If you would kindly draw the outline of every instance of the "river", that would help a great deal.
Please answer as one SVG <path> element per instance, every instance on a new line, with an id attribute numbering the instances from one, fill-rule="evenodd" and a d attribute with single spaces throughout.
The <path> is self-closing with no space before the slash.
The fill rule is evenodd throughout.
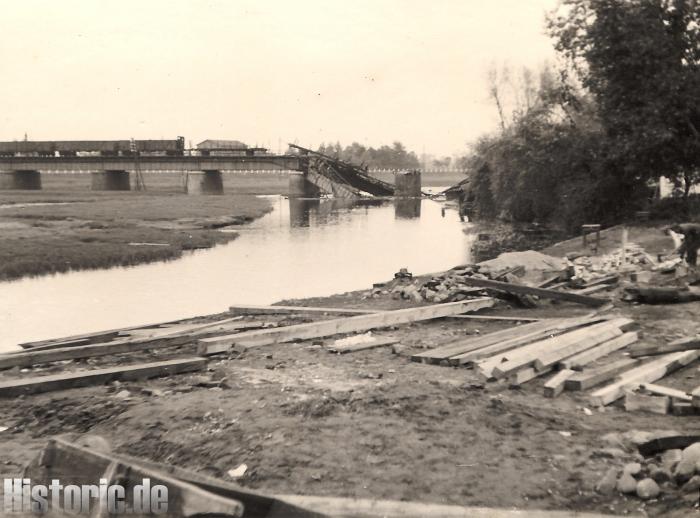
<path id="1" fill-rule="evenodd" d="M 193 252 L 173 261 L 97 270 L 77 271 L 0 283 L 0 350 L 11 350 L 17 343 L 113 328 L 152 323 L 224 311 L 232 304 L 268 304 L 284 299 L 321 296 L 371 287 L 373 283 L 389 280 L 398 269 L 404 267 L 416 274 L 439 271 L 467 262 L 474 234 L 467 231 L 471 224 L 461 222 L 457 211 L 433 200 L 370 200 L 355 202 L 344 200 L 290 200 L 274 195 L 272 212 L 250 224 L 235 230 L 241 234 L 238 239 L 212 249 Z"/>

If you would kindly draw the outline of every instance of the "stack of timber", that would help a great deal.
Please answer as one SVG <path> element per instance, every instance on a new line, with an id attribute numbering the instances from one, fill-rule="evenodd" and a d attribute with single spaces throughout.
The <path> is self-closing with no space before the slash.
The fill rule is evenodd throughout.
<path id="1" fill-rule="evenodd" d="M 157 349 L 189 355 L 156 362 L 146 361 L 140 356 L 129 366 L 98 368 L 48 375 L 24 374 L 18 378 L 11 377 L 0 382 L 0 398 L 103 384 L 115 381 L 129 381 L 195 371 L 206 368 L 207 358 L 190 356 L 196 351 L 205 356 L 235 349 L 240 350 L 269 344 L 360 332 L 419 321 L 452 316 L 493 306 L 494 300 L 484 297 L 458 302 L 383 312 L 326 308 L 264 307 L 251 307 L 248 311 L 257 315 L 284 314 L 334 314 L 346 315 L 340 318 L 277 327 L 273 324 L 243 319 L 242 315 L 202 323 L 172 322 L 112 330 L 21 344 L 25 350 L 0 354 L 0 369 L 31 367 L 55 362 L 140 353 Z M 395 339 L 384 336 L 361 341 L 355 338 L 337 342 L 333 349 L 338 355 L 396 343 Z M 247 311 L 238 306 L 238 313 Z"/>
<path id="2" fill-rule="evenodd" d="M 635 322 L 627 318 L 604 318 L 593 315 L 579 318 L 549 319 L 502 330 L 482 336 L 459 340 L 412 356 L 413 361 L 432 364 L 473 367 L 482 378 L 488 380 L 505 380 L 511 386 L 517 386 L 545 375 L 550 376 L 544 384 L 544 396 L 555 397 L 565 391 L 581 391 L 591 389 L 590 401 L 593 406 L 607 405 L 625 397 L 625 409 L 662 413 L 674 412 L 683 415 L 700 415 L 700 387 L 688 392 L 658 385 L 654 382 L 700 359 L 700 337 L 696 336 L 661 345 L 629 347 L 639 340 Z"/>

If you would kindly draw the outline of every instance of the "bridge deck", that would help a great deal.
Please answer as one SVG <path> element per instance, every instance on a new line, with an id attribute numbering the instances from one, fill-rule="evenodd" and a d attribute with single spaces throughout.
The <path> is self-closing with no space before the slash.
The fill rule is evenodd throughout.
<path id="1" fill-rule="evenodd" d="M 172 172 L 207 170 L 230 171 L 279 170 L 301 170 L 302 165 L 299 157 L 292 155 L 270 155 L 265 156 L 142 156 L 138 158 L 139 169 L 143 172 Z M 87 172 L 111 170 L 119 170 L 132 171 L 136 169 L 136 160 L 132 157 L 0 157 L 0 171 L 16 171 L 31 170 L 49 173 L 54 172 Z"/>

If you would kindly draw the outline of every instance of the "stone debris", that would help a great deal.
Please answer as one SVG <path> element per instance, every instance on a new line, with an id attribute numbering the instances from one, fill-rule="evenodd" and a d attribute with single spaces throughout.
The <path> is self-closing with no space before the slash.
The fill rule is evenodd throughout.
<path id="1" fill-rule="evenodd" d="M 652 499 L 658 497 L 661 492 L 660 488 L 655 481 L 650 478 L 646 478 L 638 481 L 636 488 L 636 492 L 638 497 L 644 500 Z"/>
<path id="2" fill-rule="evenodd" d="M 611 495 L 616 491 L 623 494 L 634 495 L 643 500 L 650 500 L 659 497 L 662 492 L 670 494 L 676 491 L 684 494 L 697 492 L 700 488 L 700 442 L 693 443 L 684 449 L 669 449 L 645 458 L 635 451 L 637 447 L 644 442 L 635 442 L 628 439 L 639 438 L 658 438 L 668 436 L 665 432 L 653 433 L 633 430 L 625 434 L 608 434 L 608 439 L 612 440 L 615 435 L 615 443 L 624 445 L 625 456 L 634 456 L 640 460 L 626 463 L 621 467 L 609 466 L 595 487 L 596 492 L 605 495 Z M 602 456 L 591 454 L 591 458 L 607 458 Z M 606 457 L 619 462 L 621 457 Z"/>

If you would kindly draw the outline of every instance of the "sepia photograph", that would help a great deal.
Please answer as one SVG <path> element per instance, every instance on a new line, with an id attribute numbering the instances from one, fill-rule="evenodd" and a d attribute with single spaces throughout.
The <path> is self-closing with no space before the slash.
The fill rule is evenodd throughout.
<path id="1" fill-rule="evenodd" d="M 505 518 L 700 517 L 700 2 L 693 0 L 121 0 L 3 1 L 0 20 L 0 518 L 99 518 Z"/>

